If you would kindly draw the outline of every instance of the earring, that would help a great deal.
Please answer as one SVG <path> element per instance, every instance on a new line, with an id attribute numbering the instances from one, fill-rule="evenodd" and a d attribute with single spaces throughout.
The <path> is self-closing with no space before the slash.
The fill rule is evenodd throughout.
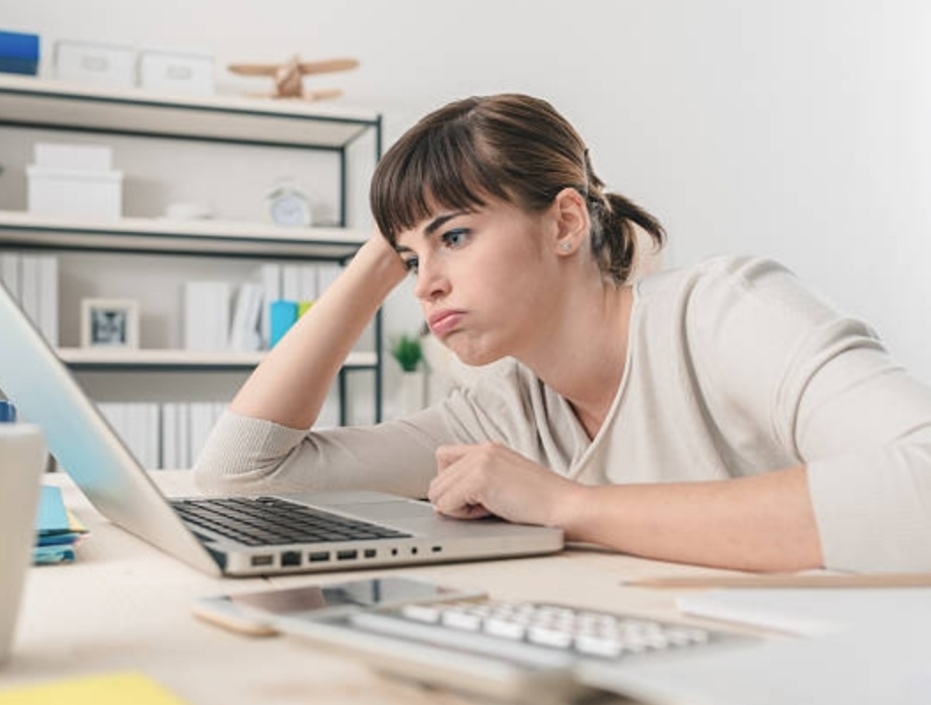
<path id="1" fill-rule="evenodd" d="M 570 251 L 572 247 L 572 243 L 568 241 L 565 241 L 560 244 L 560 249 L 564 252 L 568 252 Z"/>

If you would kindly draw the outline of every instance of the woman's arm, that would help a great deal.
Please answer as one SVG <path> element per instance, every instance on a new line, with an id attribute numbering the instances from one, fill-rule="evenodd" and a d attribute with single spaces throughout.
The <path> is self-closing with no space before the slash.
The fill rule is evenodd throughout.
<path id="1" fill-rule="evenodd" d="M 496 443 L 470 446 L 446 446 L 437 450 L 439 473 L 431 485 L 429 496 L 440 513 L 469 519 L 491 513 L 514 522 L 563 527 L 569 540 L 594 543 L 654 559 L 748 570 L 783 571 L 822 567 L 823 559 L 804 467 L 800 467 L 732 480 L 685 483 L 634 484 L 591 487 L 572 482 Z"/>
<path id="2" fill-rule="evenodd" d="M 569 496 L 555 503 L 556 521 L 565 529 L 570 540 L 603 544 L 625 552 L 655 559 L 755 571 L 792 571 L 823 567 L 824 562 L 804 466 L 745 478 L 710 482 L 592 487 L 579 486 Z"/>
<path id="3" fill-rule="evenodd" d="M 338 279 L 269 353 L 239 391 L 230 406 L 230 410 L 241 415 L 271 421 L 290 428 L 307 429 L 315 422 L 335 377 L 349 352 L 388 294 L 405 277 L 405 270 L 399 256 L 377 231 L 361 248 Z"/>

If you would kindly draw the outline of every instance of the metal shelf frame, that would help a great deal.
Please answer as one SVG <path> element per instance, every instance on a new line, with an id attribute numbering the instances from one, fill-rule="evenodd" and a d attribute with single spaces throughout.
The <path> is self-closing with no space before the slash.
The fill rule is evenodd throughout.
<path id="1" fill-rule="evenodd" d="M 219 96 L 202 97 L 163 96 L 133 89 L 115 91 L 13 75 L 0 75 L 0 127 L 33 128 L 149 138 L 181 139 L 230 144 L 337 152 L 339 159 L 339 227 L 288 232 L 262 224 L 222 223 L 177 226 L 160 220 L 124 219 L 110 223 L 59 222 L 0 210 L 0 244 L 26 249 L 91 250 L 131 254 L 149 253 L 261 259 L 310 259 L 346 262 L 364 242 L 364 236 L 344 229 L 347 222 L 348 148 L 364 135 L 374 133 L 374 159 L 377 164 L 382 155 L 383 126 L 381 113 L 352 112 L 323 105 Z M 374 318 L 375 357 L 374 364 L 346 364 L 338 375 L 341 423 L 347 423 L 347 373 L 361 370 L 374 372 L 375 421 L 382 419 L 383 350 L 383 323 L 381 309 Z M 198 365 L 178 369 L 205 369 Z"/>

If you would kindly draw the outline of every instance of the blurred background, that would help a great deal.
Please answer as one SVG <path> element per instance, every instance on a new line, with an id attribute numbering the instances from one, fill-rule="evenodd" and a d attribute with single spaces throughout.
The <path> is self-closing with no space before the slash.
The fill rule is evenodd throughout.
<path id="1" fill-rule="evenodd" d="M 662 266 L 675 267 L 721 253 L 752 253 L 778 258 L 842 310 L 871 322 L 897 358 L 925 381 L 931 380 L 931 330 L 926 324 L 931 285 L 923 264 L 931 252 L 931 4 L 917 0 L 783 0 L 779 3 L 671 0 L 475 0 L 457 4 L 411 0 L 267 0 L 240 4 L 210 0 L 32 0 L 28 3 L 0 0 L 2 29 L 39 33 L 43 43 L 42 72 L 48 72 L 52 43 L 60 38 L 206 51 L 215 56 L 217 92 L 230 93 L 268 89 L 271 83 L 231 75 L 223 69 L 230 62 L 281 62 L 297 52 L 306 60 L 348 56 L 362 62 L 357 70 L 306 80 L 316 87 L 340 87 L 345 95 L 327 104 L 382 113 L 386 148 L 424 113 L 463 95 L 518 91 L 545 97 L 575 124 L 590 146 L 595 168 L 609 187 L 634 199 L 664 222 L 670 237 Z M 386 306 L 386 336 L 418 329 L 420 312 L 407 291 L 398 291 Z M 198 160 L 193 146 L 190 178 L 205 182 L 229 180 L 228 166 Z M 350 200 L 350 224 L 368 228 L 369 218 L 364 183 Z M 7 174 L 0 178 L 0 206 L 10 209 L 21 196 Z M 126 192 L 127 206 L 146 215 L 145 192 Z"/>

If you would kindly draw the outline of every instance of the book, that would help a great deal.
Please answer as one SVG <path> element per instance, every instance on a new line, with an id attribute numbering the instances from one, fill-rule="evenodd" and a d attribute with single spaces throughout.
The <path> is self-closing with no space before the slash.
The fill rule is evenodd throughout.
<path id="1" fill-rule="evenodd" d="M 260 267 L 259 275 L 263 292 L 262 302 L 261 323 L 262 345 L 263 349 L 269 349 L 271 337 L 270 303 L 282 298 L 282 266 L 274 263 L 267 263 Z"/>
<path id="2" fill-rule="evenodd" d="M 64 506 L 60 488 L 44 484 L 40 490 L 39 505 L 35 522 L 36 538 L 33 553 L 33 563 L 39 565 L 65 562 L 75 560 L 74 546 L 88 533 L 86 527 L 70 512 Z"/>
<path id="3" fill-rule="evenodd" d="M 261 335 L 259 330 L 263 295 L 263 288 L 257 284 L 243 283 L 239 288 L 229 334 L 229 348 L 238 351 L 255 351 L 261 349 Z"/>
<path id="4" fill-rule="evenodd" d="M 19 254 L 11 252 L 0 252 L 0 280 L 15 300 L 19 301 L 21 288 L 20 283 L 21 259 Z"/>
<path id="5" fill-rule="evenodd" d="M 38 326 L 51 347 L 57 347 L 59 343 L 59 308 L 58 304 L 59 288 L 59 279 L 58 258 L 52 255 L 37 255 L 38 265 Z"/>
<path id="6" fill-rule="evenodd" d="M 229 282 L 205 281 L 189 281 L 184 284 L 184 325 L 183 336 L 185 349 L 192 350 L 215 351 L 227 348 L 230 325 L 230 286 Z"/>

